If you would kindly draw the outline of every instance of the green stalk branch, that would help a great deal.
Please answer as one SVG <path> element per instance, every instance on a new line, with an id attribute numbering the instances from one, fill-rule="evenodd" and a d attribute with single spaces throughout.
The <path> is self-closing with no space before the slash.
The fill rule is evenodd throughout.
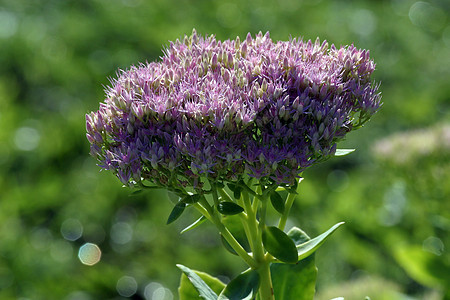
<path id="1" fill-rule="evenodd" d="M 245 262 L 252 268 L 258 267 L 255 261 L 245 250 L 221 221 L 217 214 L 214 211 L 207 201 L 203 196 L 199 203 L 195 203 L 194 206 L 210 221 L 217 227 L 219 231 L 228 243 Z"/>
<path id="2" fill-rule="evenodd" d="M 262 193 L 254 195 L 252 204 L 248 193 L 244 193 L 243 200 L 244 209 L 247 214 L 247 218 L 246 219 L 249 233 L 247 237 L 253 252 L 253 257 L 257 265 L 255 269 L 258 273 L 260 277 L 259 300 L 274 300 L 273 288 L 270 271 L 270 263 L 272 259 L 272 256 L 266 255 L 262 241 L 262 231 L 265 227 L 265 218 L 267 207 L 267 195 Z M 256 217 L 256 213 L 260 208 L 260 218 L 259 223 Z M 259 193 L 261 190 L 259 187 Z"/>
<path id="3" fill-rule="evenodd" d="M 289 193 L 287 199 L 286 198 L 285 208 L 284 212 L 280 218 L 278 226 L 279 229 L 284 230 L 290 210 L 293 204 L 296 197 L 296 194 L 294 193 Z"/>
<path id="4" fill-rule="evenodd" d="M 271 281 L 270 264 L 271 263 L 267 262 L 259 266 L 258 273 L 260 277 L 259 300 L 275 300 L 274 296 L 272 280 Z"/>

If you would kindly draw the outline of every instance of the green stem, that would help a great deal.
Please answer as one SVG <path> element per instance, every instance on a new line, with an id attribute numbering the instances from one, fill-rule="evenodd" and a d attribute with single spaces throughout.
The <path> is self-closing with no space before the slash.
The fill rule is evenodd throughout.
<path id="1" fill-rule="evenodd" d="M 293 204 L 296 197 L 296 194 L 294 193 L 289 193 L 287 199 L 286 198 L 285 208 L 284 212 L 280 218 L 278 226 L 279 229 L 284 230 L 287 220 L 290 210 Z"/>
<path id="2" fill-rule="evenodd" d="M 249 231 L 248 238 L 253 254 L 254 259 L 258 261 L 262 261 L 264 254 L 264 250 L 262 246 L 262 240 L 258 237 L 260 236 L 258 228 L 259 224 L 256 218 L 256 211 L 250 200 L 246 192 L 244 195 L 244 209 L 247 216 L 247 226 Z M 253 204 L 260 201 L 255 198 L 253 200 Z"/>
<path id="3" fill-rule="evenodd" d="M 255 261 L 245 250 L 239 243 L 231 233 L 225 226 L 209 204 L 203 196 L 199 203 L 195 203 L 194 206 L 210 221 L 217 227 L 219 231 L 228 243 L 245 262 L 252 268 L 258 267 Z"/>
<path id="4" fill-rule="evenodd" d="M 225 239 L 236 252 L 251 268 L 257 271 L 260 277 L 259 300 L 275 300 L 273 293 L 273 288 L 270 271 L 270 264 L 273 258 L 270 254 L 266 254 L 262 240 L 262 233 L 265 228 L 266 215 L 268 199 L 268 193 L 259 185 L 253 193 L 245 189 L 241 192 L 241 198 L 233 200 L 230 196 L 224 189 L 218 188 L 213 193 L 213 197 L 217 197 L 217 193 L 226 201 L 231 201 L 236 202 L 244 207 L 244 212 L 240 214 L 241 221 L 252 251 L 252 257 L 248 254 L 236 240 L 221 221 L 219 216 L 209 204 L 205 198 L 201 199 L 199 203 L 194 204 L 209 220 L 215 224 Z M 259 220 L 258 222 L 256 214 L 259 210 Z M 251 201 L 250 195 L 253 196 Z"/>
<path id="5" fill-rule="evenodd" d="M 260 277 L 260 285 L 259 292 L 260 300 L 275 300 L 273 291 L 273 287 L 271 278 L 270 267 L 270 262 L 267 262 L 263 264 L 258 268 L 258 273 Z"/>
<path id="6" fill-rule="evenodd" d="M 262 241 L 262 232 L 265 227 L 265 219 L 267 207 L 267 194 L 261 193 L 261 189 L 258 189 L 258 193 L 254 196 L 253 203 L 249 200 L 248 193 L 245 193 L 243 198 L 244 202 L 244 208 L 248 218 L 247 217 L 249 232 L 249 236 L 248 238 L 253 252 L 253 256 L 258 266 L 255 268 L 260 276 L 260 283 L 259 294 L 260 300 L 274 300 L 273 288 L 270 271 L 270 264 L 272 256 L 265 254 L 264 247 Z M 256 217 L 256 213 L 260 208 L 260 218 L 259 223 Z"/>
<path id="7" fill-rule="evenodd" d="M 217 206 L 219 204 L 219 200 L 217 188 L 215 185 L 215 183 L 210 181 L 210 182 L 212 193 L 214 204 Z"/>
<path id="8" fill-rule="evenodd" d="M 248 241 L 251 248 L 253 252 L 255 240 L 253 237 L 255 233 L 254 232 L 250 225 L 249 218 L 247 211 L 248 206 L 247 203 L 249 203 L 249 196 L 247 192 L 244 192 L 243 197 L 242 203 L 239 205 L 242 205 L 245 211 L 239 214 L 240 218 L 242 224 Z"/>
<path id="9" fill-rule="evenodd" d="M 259 221 L 256 225 L 256 215 L 255 218 L 255 227 L 257 224 L 257 241 L 256 243 L 257 247 L 255 250 L 255 260 L 260 263 L 264 263 L 265 261 L 265 252 L 262 240 L 262 233 L 265 229 L 266 225 L 265 223 L 267 207 L 267 195 L 263 193 L 264 197 L 260 199 L 261 204 L 259 212 Z M 257 201 L 256 198 L 255 201 Z"/>

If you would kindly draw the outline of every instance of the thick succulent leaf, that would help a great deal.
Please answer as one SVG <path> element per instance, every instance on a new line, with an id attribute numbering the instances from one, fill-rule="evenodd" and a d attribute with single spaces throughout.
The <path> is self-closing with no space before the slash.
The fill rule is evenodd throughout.
<path id="1" fill-rule="evenodd" d="M 226 215 L 233 215 L 238 214 L 244 211 L 244 209 L 236 203 L 227 201 L 223 201 L 217 205 L 217 209 L 221 214 Z"/>
<path id="2" fill-rule="evenodd" d="M 269 226 L 271 227 L 266 227 L 262 233 L 263 244 L 266 250 L 272 255 L 279 260 L 286 263 L 296 263 L 298 260 L 298 255 L 296 246 L 293 241 L 288 235 L 278 228 L 274 226 Z"/>
<path id="3" fill-rule="evenodd" d="M 294 242 L 296 246 L 297 246 L 306 242 L 310 240 L 311 239 L 304 231 L 297 227 L 292 227 L 288 232 L 287 234 Z"/>
<path id="4" fill-rule="evenodd" d="M 180 202 L 176 204 L 170 214 L 166 223 L 167 224 L 169 224 L 173 222 L 179 218 L 184 211 L 187 205 L 186 203 Z"/>
<path id="5" fill-rule="evenodd" d="M 180 233 L 181 234 L 182 234 L 195 228 L 199 226 L 205 222 L 207 220 L 205 216 L 202 216 L 190 225 L 183 229 Z"/>
<path id="6" fill-rule="evenodd" d="M 220 189 L 222 189 L 226 186 L 221 182 L 215 182 L 215 186 Z"/>
<path id="7" fill-rule="evenodd" d="M 218 298 L 217 293 L 221 292 L 225 286 L 221 281 L 205 273 L 192 270 L 182 265 L 178 264 L 177 267 L 181 269 L 183 273 L 181 278 L 180 285 L 178 289 L 179 293 L 179 300 L 193 300 L 197 299 L 212 300 L 217 300 Z"/>
<path id="8" fill-rule="evenodd" d="M 315 286 L 317 275 L 317 269 L 315 265 L 315 260 L 314 255 L 312 255 L 296 264 L 291 264 L 273 263 L 271 266 L 272 281 L 273 285 L 275 300 L 311 300 L 314 298 L 315 290 Z"/>
<path id="9" fill-rule="evenodd" d="M 233 195 L 235 199 L 240 199 L 241 195 L 241 191 L 243 190 L 239 187 L 238 187 L 234 190 Z"/>
<path id="10" fill-rule="evenodd" d="M 285 202 L 279 193 L 275 191 L 273 191 L 270 195 L 270 199 L 273 207 L 281 214 L 283 214 L 285 210 Z"/>
<path id="11" fill-rule="evenodd" d="M 318 236 L 308 241 L 298 245 L 296 247 L 298 251 L 298 259 L 301 260 L 307 257 L 316 251 L 333 232 L 342 225 L 344 224 L 344 222 L 340 222 L 331 227 L 330 229 Z"/>
<path id="12" fill-rule="evenodd" d="M 227 184 L 230 189 L 233 193 L 233 195 L 235 199 L 239 199 L 241 197 L 242 187 L 241 187 L 237 184 L 233 183 L 229 183 Z"/>
<path id="13" fill-rule="evenodd" d="M 218 300 L 248 300 L 253 299 L 257 292 L 260 284 L 259 275 L 255 270 L 247 270 L 239 275 L 228 284 L 219 296 Z"/>
<path id="14" fill-rule="evenodd" d="M 357 149 L 336 149 L 335 156 L 344 156 L 349 154 L 355 151 Z"/>
<path id="15" fill-rule="evenodd" d="M 181 198 L 181 202 L 189 204 L 193 204 L 199 201 L 201 201 L 200 200 L 202 196 L 198 194 L 193 194 L 191 195 L 187 195 Z"/>

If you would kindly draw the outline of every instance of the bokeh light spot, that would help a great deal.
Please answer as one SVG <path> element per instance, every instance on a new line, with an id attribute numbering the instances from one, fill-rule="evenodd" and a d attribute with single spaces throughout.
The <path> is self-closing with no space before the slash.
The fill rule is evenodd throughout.
<path id="1" fill-rule="evenodd" d="M 403 181 L 398 181 L 393 184 L 385 193 L 384 198 L 384 204 L 382 208 L 380 208 L 379 215 L 379 220 L 382 225 L 387 226 L 393 226 L 397 224 L 402 220 L 407 204 L 407 200 L 406 196 L 405 185 Z"/>
<path id="2" fill-rule="evenodd" d="M 83 227 L 79 220 L 71 218 L 69 218 L 62 223 L 60 231 L 64 238 L 69 241 L 74 241 L 81 237 L 83 232 Z"/>
<path id="3" fill-rule="evenodd" d="M 433 6 L 427 2 L 418 1 L 412 5 L 409 11 L 409 18 L 413 24 L 426 30 L 434 32 L 438 31 L 444 27 L 446 18 L 445 12 L 441 9 L 437 7 Z"/>
<path id="4" fill-rule="evenodd" d="M 87 243 L 80 247 L 78 255 L 79 258 L 82 263 L 89 266 L 92 266 L 99 262 L 101 257 L 101 251 L 99 247 L 95 244 L 91 243 Z"/>
<path id="5" fill-rule="evenodd" d="M 377 21 L 376 17 L 372 11 L 365 9 L 359 9 L 353 14 L 352 15 L 350 20 L 351 24 L 351 29 L 356 33 L 363 36 L 368 36 L 374 32 L 377 26 Z"/>
<path id="6" fill-rule="evenodd" d="M 126 297 L 130 297 L 136 293 L 137 289 L 138 286 L 136 281 L 133 277 L 129 276 L 122 276 L 118 281 L 116 287 L 117 291 L 121 296 Z"/>
<path id="7" fill-rule="evenodd" d="M 35 149 L 38 145 L 40 140 L 40 135 L 38 131 L 34 128 L 30 127 L 22 127 L 18 129 L 15 131 L 14 142 L 17 148 L 21 150 L 27 151 L 31 151 Z"/>
<path id="8" fill-rule="evenodd" d="M 173 300 L 173 295 L 171 291 L 160 284 L 156 282 L 150 282 L 145 288 L 144 292 L 144 296 L 146 300 Z"/>
<path id="9" fill-rule="evenodd" d="M 433 236 L 431 236 L 424 240 L 424 241 L 422 246 L 425 251 L 435 254 L 435 255 L 440 256 L 444 253 L 445 249 L 444 242 L 443 244 L 442 240 L 437 237 Z"/>
<path id="10" fill-rule="evenodd" d="M 91 300 L 93 299 L 87 292 L 81 291 L 75 291 L 71 293 L 63 300 Z"/>
<path id="11" fill-rule="evenodd" d="M 13 13 L 5 11 L 0 11 L 0 38 L 8 38 L 12 36 L 16 33 L 18 27 L 18 23 L 17 18 Z"/>
<path id="12" fill-rule="evenodd" d="M 131 241 L 133 236 L 133 230 L 131 226 L 128 223 L 124 222 L 118 222 L 113 225 L 110 232 L 111 238 L 114 243 L 123 245 Z"/>

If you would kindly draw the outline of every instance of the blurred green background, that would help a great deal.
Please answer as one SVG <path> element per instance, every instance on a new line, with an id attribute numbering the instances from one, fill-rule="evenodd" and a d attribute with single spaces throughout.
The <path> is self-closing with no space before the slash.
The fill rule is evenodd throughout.
<path id="1" fill-rule="evenodd" d="M 180 263 L 226 279 L 242 271 L 245 267 L 239 260 L 223 250 L 216 232 L 210 224 L 180 235 L 180 230 L 198 216 L 190 211 L 173 225 L 164 225 L 172 205 L 163 191 L 133 195 L 111 173 L 101 172 L 89 154 L 89 146 L 85 136 L 84 114 L 96 109 L 104 97 L 103 88 L 119 69 L 141 62 L 157 60 L 164 46 L 196 28 L 201 35 L 214 34 L 220 40 L 269 31 L 273 40 L 287 40 L 291 36 L 314 40 L 317 36 L 339 46 L 353 43 L 359 48 L 369 49 L 378 66 L 374 77 L 380 81 L 384 104 L 381 110 L 363 129 L 350 134 L 340 148 L 357 148 L 356 152 L 344 158 L 336 158 L 306 171 L 289 224 L 300 226 L 314 237 L 339 221 L 347 221 L 318 252 L 316 258 L 319 270 L 317 300 L 343 296 L 347 299 L 362 299 L 367 295 L 375 299 L 450 299 L 446 286 L 450 286 L 450 104 L 450 3 L 446 0 L 323 1 L 303 0 L 253 1 L 124 0 L 0 0 L 0 299 L 53 299 L 76 300 L 101 299 L 144 299 L 165 300 L 176 299 L 180 272 L 174 265 Z M 96 244 L 101 252 L 101 260 L 92 266 L 83 265 L 78 256 L 81 247 L 87 243 Z M 95 259 L 95 249 L 81 248 L 85 259 Z"/>

